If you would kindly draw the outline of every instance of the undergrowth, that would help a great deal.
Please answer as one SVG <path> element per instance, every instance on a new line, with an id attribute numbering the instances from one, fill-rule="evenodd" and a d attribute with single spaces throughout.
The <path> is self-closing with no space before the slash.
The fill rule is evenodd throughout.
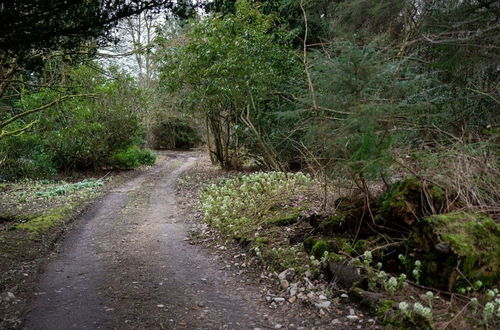
<path id="1" fill-rule="evenodd" d="M 316 181 L 309 176 L 302 173 L 264 172 L 259 172 L 224 180 L 218 184 L 211 184 L 202 189 L 200 196 L 201 206 L 205 220 L 225 236 L 235 240 L 252 252 L 274 270 L 279 271 L 289 268 L 294 268 L 299 272 L 309 269 L 308 257 L 302 245 L 292 246 L 286 238 L 293 230 L 290 226 L 296 228 L 301 226 L 301 215 L 312 207 L 315 201 L 309 197 Z"/>
<path id="2" fill-rule="evenodd" d="M 3 183 L 1 187 L 0 204 L 1 207 L 0 218 L 11 219 L 26 219 L 54 209 L 57 209 L 74 203 L 78 204 L 90 199 L 97 197 L 101 192 L 108 180 L 97 179 L 93 178 L 88 178 L 81 181 L 75 182 L 71 182 L 51 180 L 23 180 L 12 183 Z"/>
<path id="3" fill-rule="evenodd" d="M 294 201 L 302 196 L 311 186 L 313 182 L 310 177 L 301 173 L 261 172 L 226 180 L 218 185 L 213 184 L 202 191 L 201 200 L 205 218 L 210 224 L 223 230 L 229 229 L 234 232 L 249 230 L 249 225 L 255 229 L 264 224 L 278 222 L 288 218 L 292 221 L 300 215 L 300 208 Z"/>
<path id="4" fill-rule="evenodd" d="M 322 274 L 340 284 L 335 270 L 346 269 L 350 272 L 360 271 L 347 287 L 355 298 L 363 300 L 388 326 L 399 328 L 481 327 L 488 328 L 497 323 L 500 316 L 500 297 L 498 293 L 498 248 L 499 226 L 494 220 L 480 213 L 466 212 L 458 194 L 454 194 L 433 181 L 409 177 L 392 184 L 385 192 L 373 197 L 369 212 L 362 211 L 367 205 L 354 198 L 340 198 L 331 214 L 317 214 L 322 198 L 317 182 L 309 176 L 301 173 L 289 174 L 277 172 L 251 174 L 224 180 L 219 183 L 206 186 L 200 193 L 201 206 L 205 220 L 227 238 L 234 240 L 257 256 L 268 269 L 278 271 L 293 268 L 300 273 L 309 272 L 315 276 Z M 457 199 L 450 204 L 449 196 L 453 196 Z"/>

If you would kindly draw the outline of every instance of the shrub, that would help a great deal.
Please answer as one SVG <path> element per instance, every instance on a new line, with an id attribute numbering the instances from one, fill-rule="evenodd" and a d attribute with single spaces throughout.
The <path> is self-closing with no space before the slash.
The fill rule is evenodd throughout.
<path id="1" fill-rule="evenodd" d="M 133 145 L 123 149 L 122 149 L 113 154 L 111 162 L 115 167 L 123 169 L 133 169 L 138 167 L 141 165 L 153 165 L 156 160 L 156 153 L 148 149 L 140 149 L 137 145 Z"/>
<path id="2" fill-rule="evenodd" d="M 149 149 L 140 149 L 139 159 L 139 163 L 142 165 L 146 165 L 151 166 L 155 164 L 157 155 L 155 152 Z"/>
<path id="3" fill-rule="evenodd" d="M 48 178 L 53 177 L 56 173 L 56 168 L 53 160 L 53 156 L 47 149 L 37 134 L 21 134 L 23 135 L 9 137 L 4 139 L 0 142 L 0 174 L 4 180 L 13 180 L 24 177 L 37 178 Z"/>
<path id="4" fill-rule="evenodd" d="M 20 127 L 8 126 L 10 131 L 23 127 L 31 123 L 37 123 L 30 129 L 17 136 L 13 136 L 0 142 L 0 159 L 1 173 L 17 178 L 24 177 L 40 178 L 55 174 L 56 170 L 67 171 L 97 169 L 109 164 L 110 157 L 118 150 L 122 150 L 133 144 L 139 144 L 135 141 L 141 133 L 137 112 L 142 103 L 141 92 L 126 75 L 115 72 L 110 73 L 116 78 L 111 80 L 94 68 L 83 66 L 72 67 L 68 74 L 74 87 L 70 90 L 62 88 L 58 90 L 43 88 L 35 90 L 27 90 L 21 101 L 13 104 L 13 112 L 19 112 L 43 106 L 52 102 L 57 103 L 45 111 L 27 116 L 23 122 L 15 123 Z M 67 99 L 63 102 L 56 102 L 61 94 L 79 94 L 93 93 L 94 97 L 75 97 Z"/>

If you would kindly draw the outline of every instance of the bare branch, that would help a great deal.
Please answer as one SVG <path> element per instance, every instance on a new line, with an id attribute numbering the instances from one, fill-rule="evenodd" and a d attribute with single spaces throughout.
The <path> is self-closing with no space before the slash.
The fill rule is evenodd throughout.
<path id="1" fill-rule="evenodd" d="M 300 7 L 302 11 L 304 19 L 305 30 L 304 34 L 303 49 L 303 59 L 304 69 L 307 77 L 309 90 L 310 91 L 313 104 L 313 106 L 316 110 L 318 108 L 317 103 L 314 86 L 312 80 L 308 65 L 307 56 L 307 50 L 308 28 L 308 21 L 307 14 L 304 8 L 304 4 L 303 0 L 301 0 L 300 3 Z"/>

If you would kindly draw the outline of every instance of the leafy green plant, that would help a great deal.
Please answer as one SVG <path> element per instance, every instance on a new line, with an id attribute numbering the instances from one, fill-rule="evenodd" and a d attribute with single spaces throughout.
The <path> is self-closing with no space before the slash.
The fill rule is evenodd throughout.
<path id="1" fill-rule="evenodd" d="M 362 260 L 356 259 L 353 262 L 358 265 L 363 267 L 367 274 L 369 283 L 367 284 L 371 290 L 377 290 L 378 287 L 390 294 L 394 294 L 405 286 L 407 278 L 406 274 L 400 274 L 398 277 L 390 276 L 383 269 L 382 271 L 383 264 L 380 262 L 377 263 L 375 267 L 372 266 L 373 258 L 371 251 L 365 251 L 360 258 Z"/>
<path id="2" fill-rule="evenodd" d="M 12 180 L 25 177 L 36 178 L 43 178 L 52 177 L 57 173 L 56 166 L 53 160 L 53 155 L 44 144 L 43 137 L 38 134 L 32 134 L 26 133 L 21 135 L 5 138 L 0 141 L 0 159 L 4 159 L 0 163 L 0 173 L 5 179 Z"/>
<path id="3" fill-rule="evenodd" d="M 14 179 L 26 177 L 37 178 L 51 177 L 58 171 L 68 171 L 94 169 L 106 166 L 112 153 L 133 143 L 141 133 L 136 111 L 143 101 L 141 96 L 130 77 L 115 70 L 110 72 L 114 79 L 109 80 L 96 63 L 68 67 L 66 73 L 71 79 L 70 87 L 62 88 L 42 88 L 34 90 L 23 90 L 23 97 L 12 105 L 16 111 L 39 107 L 52 102 L 56 103 L 42 114 L 34 113 L 10 125 L 7 129 L 13 132 L 17 126 L 23 127 L 30 122 L 35 123 L 31 128 L 18 135 L 10 136 L 0 140 L 0 159 L 6 158 L 0 164 L 0 173 Z M 62 102 L 57 101 L 61 94 L 70 92 L 74 95 L 92 95 L 92 97 L 71 97 Z"/>
<path id="4" fill-rule="evenodd" d="M 156 154 L 152 150 L 146 149 L 141 149 L 135 145 L 133 145 L 118 151 L 112 155 L 112 163 L 115 167 L 123 169 L 133 169 L 138 167 L 141 165 L 154 165 L 156 158 Z"/>
<path id="5" fill-rule="evenodd" d="M 414 264 L 414 268 L 415 267 L 412 272 L 412 274 L 414 277 L 417 283 L 421 282 L 420 281 L 421 271 L 421 261 L 417 260 L 416 260 Z"/>
<path id="6" fill-rule="evenodd" d="M 150 166 L 154 165 L 156 161 L 157 155 L 155 152 L 149 149 L 141 149 L 140 151 L 139 158 L 139 162 L 141 165 L 145 165 Z"/>

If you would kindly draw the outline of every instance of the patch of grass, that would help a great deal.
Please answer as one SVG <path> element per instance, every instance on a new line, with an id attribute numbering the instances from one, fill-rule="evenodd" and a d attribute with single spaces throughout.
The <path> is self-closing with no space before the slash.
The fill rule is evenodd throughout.
<path id="1" fill-rule="evenodd" d="M 301 258 L 300 255 L 305 256 L 305 254 L 300 253 L 298 257 L 298 253 L 304 250 L 300 247 L 275 247 L 266 250 L 263 252 L 263 256 L 267 264 L 273 271 L 280 272 L 290 268 L 294 268 L 296 272 L 300 274 L 304 272 L 309 269 L 309 262 L 304 262 L 306 258 Z"/>
<path id="2" fill-rule="evenodd" d="M 36 195 L 44 197 L 49 198 L 62 195 L 66 195 L 67 193 L 72 192 L 79 191 L 85 189 L 91 189 L 103 186 L 105 184 L 101 180 L 91 179 L 86 179 L 82 181 L 74 183 L 66 183 L 65 181 L 61 181 L 59 184 L 49 185 L 50 182 L 45 181 L 45 182 L 41 181 L 42 184 L 46 183 L 47 186 L 39 189 L 35 192 Z"/>
<path id="3" fill-rule="evenodd" d="M 277 214 L 273 216 L 269 216 L 266 222 L 271 225 L 278 226 L 285 226 L 293 224 L 299 220 L 301 214 L 299 210 L 295 209 L 291 209 L 293 210 L 279 210 L 276 212 Z"/>

